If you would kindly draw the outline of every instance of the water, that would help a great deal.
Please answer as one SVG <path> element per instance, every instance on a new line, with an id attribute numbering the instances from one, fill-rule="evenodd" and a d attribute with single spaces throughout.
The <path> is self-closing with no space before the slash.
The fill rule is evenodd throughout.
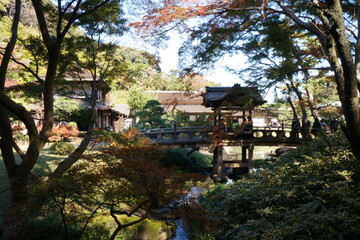
<path id="1" fill-rule="evenodd" d="M 177 226 L 176 232 L 174 237 L 169 239 L 170 240 L 189 240 L 189 238 L 184 225 L 182 219 L 178 219 L 178 220 L 173 221 Z M 188 193 L 182 201 L 194 201 L 196 202 L 200 196 L 201 193 L 207 189 L 204 188 L 195 186 L 190 189 Z M 270 148 L 272 150 L 270 147 L 266 149 L 258 149 L 261 151 L 255 152 L 254 153 L 255 159 L 264 159 L 269 157 Z M 235 182 L 231 179 L 228 179 L 227 183 L 225 184 L 232 184 Z M 255 172 L 260 169 L 253 168 L 254 173 Z"/>
<path id="2" fill-rule="evenodd" d="M 202 192 L 206 190 L 205 188 L 194 186 L 193 188 L 192 186 L 184 198 L 181 200 L 179 201 L 185 201 L 189 203 L 193 202 L 197 202 Z M 182 219 L 178 219 L 178 220 L 173 221 L 177 226 L 176 232 L 174 237 L 169 240 L 189 240 L 188 235 L 187 233 Z"/>
<path id="3" fill-rule="evenodd" d="M 169 240 L 189 240 L 188 235 L 185 228 L 183 224 L 183 220 L 181 219 L 177 220 L 174 221 L 174 222 L 177 226 L 176 233 L 175 237 L 174 237 Z"/>

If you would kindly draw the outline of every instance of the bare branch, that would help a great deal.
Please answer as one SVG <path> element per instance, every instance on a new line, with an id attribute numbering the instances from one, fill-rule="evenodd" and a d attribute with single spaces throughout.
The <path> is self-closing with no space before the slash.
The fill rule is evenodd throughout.
<path id="1" fill-rule="evenodd" d="M 18 154 L 21 158 L 22 159 L 24 159 L 25 155 L 25 154 L 16 143 L 17 142 L 13 141 L 13 147 Z"/>
<path id="2" fill-rule="evenodd" d="M 41 34 L 42 34 L 43 40 L 48 50 L 50 50 L 52 47 L 52 43 L 47 25 L 46 18 L 45 20 L 45 15 L 42 2 L 41 0 L 32 0 L 33 5 L 35 10 Z"/>

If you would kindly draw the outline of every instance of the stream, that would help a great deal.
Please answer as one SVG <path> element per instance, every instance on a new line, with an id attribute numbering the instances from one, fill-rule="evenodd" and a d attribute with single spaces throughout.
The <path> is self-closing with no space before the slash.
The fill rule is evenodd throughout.
<path id="1" fill-rule="evenodd" d="M 178 220 L 173 221 L 177 226 L 176 232 L 174 237 L 169 239 L 170 240 L 189 240 L 188 235 L 183 224 L 182 219 L 178 219 Z"/>
<path id="2" fill-rule="evenodd" d="M 170 221 L 174 223 L 175 223 L 177 227 L 176 231 L 175 236 L 169 239 L 170 240 L 190 240 L 186 231 L 186 229 L 182 219 L 176 219 L 178 220 Z M 187 195 L 184 199 L 185 201 L 191 199 L 195 199 L 195 201 L 199 198 L 202 192 L 206 190 L 205 188 L 195 186 L 195 187 L 190 188 L 190 189 Z M 269 148 L 265 149 L 258 149 L 258 151 L 254 152 L 255 158 L 258 159 L 264 159 L 268 157 L 269 155 L 270 150 L 274 150 L 272 148 Z M 231 184 L 235 182 L 231 179 L 228 179 L 227 183 L 225 184 Z M 253 168 L 254 172 L 258 170 L 259 169 Z"/>
<path id="3" fill-rule="evenodd" d="M 177 225 L 175 236 L 169 239 L 170 240 L 189 240 L 188 235 L 182 219 L 178 219 L 173 221 L 171 221 Z M 189 200 L 193 201 L 197 201 L 201 194 L 203 192 L 207 189 L 204 188 L 195 186 L 196 187 L 191 187 L 188 193 L 184 198 L 184 201 L 189 201 Z"/>

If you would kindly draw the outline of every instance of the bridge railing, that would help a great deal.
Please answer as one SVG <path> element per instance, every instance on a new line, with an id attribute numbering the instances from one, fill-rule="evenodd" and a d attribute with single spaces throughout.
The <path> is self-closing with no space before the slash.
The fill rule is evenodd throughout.
<path id="1" fill-rule="evenodd" d="M 267 141 L 297 141 L 299 142 L 304 141 L 302 134 L 299 131 L 297 132 L 292 131 L 291 128 L 286 128 L 280 127 L 276 128 L 262 127 L 255 127 L 249 132 L 236 132 L 228 133 L 229 139 L 248 138 L 259 139 Z"/>
<path id="2" fill-rule="evenodd" d="M 144 136 L 149 138 L 159 143 L 166 142 L 208 142 L 212 134 L 212 127 L 174 127 L 172 128 L 164 128 L 150 129 L 138 130 L 138 132 Z"/>
<path id="3" fill-rule="evenodd" d="M 150 129 L 138 130 L 138 132 L 144 136 L 149 138 L 154 141 L 161 144 L 174 143 L 211 143 L 213 134 L 213 130 L 212 127 L 175 127 L 171 128 L 164 128 Z M 302 142 L 303 140 L 301 133 L 297 133 L 293 132 L 290 128 L 284 128 L 254 127 L 251 131 L 247 132 L 225 131 L 222 135 L 222 140 L 227 140 L 250 139 L 266 141 L 274 141 L 285 142 L 289 141 L 298 142 Z"/>

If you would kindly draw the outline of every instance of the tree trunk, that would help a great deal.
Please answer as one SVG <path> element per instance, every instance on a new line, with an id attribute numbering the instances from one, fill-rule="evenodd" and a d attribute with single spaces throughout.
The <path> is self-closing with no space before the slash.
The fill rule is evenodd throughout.
<path id="1" fill-rule="evenodd" d="M 328 5 L 329 11 L 325 12 L 327 19 L 331 20 L 332 25 L 329 38 L 331 38 L 329 42 L 335 43 L 336 49 L 333 49 L 327 45 L 333 51 L 329 51 L 328 54 L 329 60 L 334 69 L 338 92 L 346 122 L 347 129 L 346 134 L 348 140 L 351 146 L 354 155 L 360 162 L 360 113 L 359 106 L 358 81 L 356 71 L 356 63 L 353 62 L 353 58 L 351 50 L 351 46 L 348 37 L 345 33 L 346 31 L 341 4 L 340 1 L 329 1 Z"/>
<path id="2" fill-rule="evenodd" d="M 312 93 L 309 89 L 308 87 L 305 88 L 308 98 L 308 102 L 311 114 L 315 120 L 318 117 L 317 110 L 315 106 L 314 98 Z"/>
<path id="3" fill-rule="evenodd" d="M 347 126 L 347 138 L 350 144 L 355 157 L 360 161 L 360 123 L 359 100 L 358 92 L 360 84 L 357 75 L 356 67 L 359 63 L 360 58 L 356 55 L 355 62 L 352 53 L 352 49 L 346 29 L 344 17 L 340 0 L 326 1 L 326 3 L 320 7 L 320 2 L 314 1 L 314 10 L 321 21 L 322 28 L 318 28 L 315 24 L 309 24 L 303 21 L 285 4 L 280 0 L 275 0 L 279 7 L 281 7 L 285 14 L 301 27 L 302 27 L 318 37 L 320 43 L 334 72 L 336 81 L 338 94 L 340 99 Z M 358 49 L 356 49 L 358 54 Z"/>
<path id="4" fill-rule="evenodd" d="M 11 187 L 9 199 L 8 204 L 5 211 L 4 217 L 4 221 L 2 227 L 2 232 L 0 240 L 13 240 L 22 239 L 26 228 L 28 224 L 28 220 L 30 216 L 29 202 L 30 200 L 28 189 L 28 178 L 13 178 L 11 181 Z"/>
<path id="5" fill-rule="evenodd" d="M 302 114 L 302 123 L 301 132 L 303 136 L 306 140 L 312 140 L 312 136 L 311 136 L 309 127 L 307 114 L 305 106 L 305 102 L 300 91 L 299 90 L 295 85 L 292 78 L 290 77 L 291 86 L 298 98 L 300 107 Z"/>
<path id="6" fill-rule="evenodd" d="M 298 120 L 298 116 L 296 110 L 296 109 L 291 99 L 290 95 L 289 93 L 289 97 L 287 99 L 288 103 L 289 103 L 291 108 L 293 112 L 293 119 L 294 119 Z"/>

